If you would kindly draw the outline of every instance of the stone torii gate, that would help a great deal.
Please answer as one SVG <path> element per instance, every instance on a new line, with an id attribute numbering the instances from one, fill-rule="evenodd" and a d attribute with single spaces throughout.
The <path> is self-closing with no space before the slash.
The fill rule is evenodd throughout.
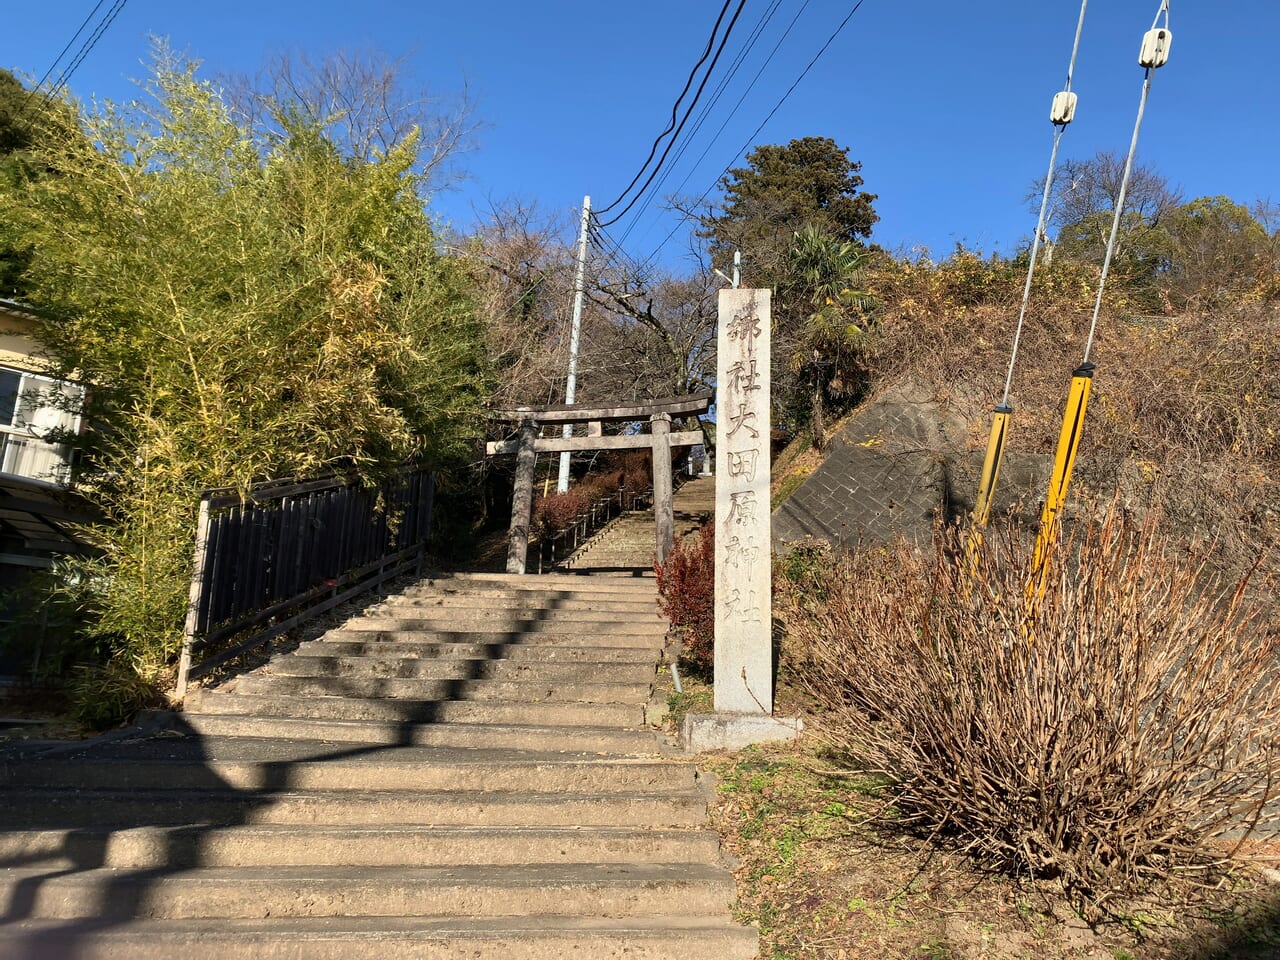
<path id="1" fill-rule="evenodd" d="M 516 454 L 516 470 L 507 567 L 508 573 L 525 573 L 531 518 L 536 455 L 540 453 L 580 452 L 610 450 L 651 449 L 656 528 L 655 541 L 659 562 L 665 562 L 673 545 L 674 532 L 671 448 L 703 443 L 702 431 L 671 432 L 672 417 L 707 414 L 715 396 L 710 392 L 637 403 L 602 407 L 588 407 L 565 404 L 497 410 L 490 413 L 490 420 L 519 424 L 516 439 L 487 443 L 487 455 Z M 649 422 L 651 432 L 603 436 L 603 423 L 638 423 Z M 586 423 L 587 436 L 562 436 L 543 438 L 539 436 L 542 425 L 569 426 Z"/>

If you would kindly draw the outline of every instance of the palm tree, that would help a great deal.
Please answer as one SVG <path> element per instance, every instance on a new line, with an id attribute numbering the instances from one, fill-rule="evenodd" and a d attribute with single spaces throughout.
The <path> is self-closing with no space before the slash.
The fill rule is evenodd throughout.
<path id="1" fill-rule="evenodd" d="M 810 427 L 815 448 L 825 447 L 825 398 L 828 393 L 838 397 L 853 395 L 857 386 L 857 355 L 865 337 L 874 299 L 861 290 L 868 253 L 862 245 L 835 239 L 811 225 L 795 233 L 788 260 L 787 278 L 779 294 L 796 318 L 795 346 L 790 355 L 791 371 L 810 389 Z"/>

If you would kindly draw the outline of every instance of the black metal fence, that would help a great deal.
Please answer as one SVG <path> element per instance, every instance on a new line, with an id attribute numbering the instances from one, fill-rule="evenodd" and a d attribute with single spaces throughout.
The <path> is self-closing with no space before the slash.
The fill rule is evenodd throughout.
<path id="1" fill-rule="evenodd" d="M 398 474 L 374 490 L 345 478 L 265 484 L 254 488 L 246 499 L 230 489 L 207 490 L 201 502 L 184 644 L 180 661 L 177 696 L 185 696 L 186 683 L 308 618 L 419 566 L 431 531 L 434 496 L 434 473 L 418 471 Z M 211 651 L 231 636 L 240 640 L 231 649 Z M 194 663 L 196 653 L 209 654 Z"/>

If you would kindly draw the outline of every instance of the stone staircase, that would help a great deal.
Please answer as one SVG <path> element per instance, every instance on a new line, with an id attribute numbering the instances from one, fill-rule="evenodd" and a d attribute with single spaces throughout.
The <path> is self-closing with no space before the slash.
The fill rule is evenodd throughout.
<path id="1" fill-rule="evenodd" d="M 653 509 L 623 514 L 608 525 L 569 558 L 565 564 L 566 569 L 583 572 L 636 569 L 651 570 L 655 556 L 655 521 Z M 715 501 L 715 477 L 698 477 L 685 482 L 673 495 L 673 517 L 676 543 L 714 515 Z"/>
<path id="2" fill-rule="evenodd" d="M 753 958 L 757 933 L 730 922 L 734 885 L 706 823 L 706 800 L 692 764 L 663 756 L 659 741 L 641 724 L 666 626 L 656 611 L 653 580 L 624 577 L 463 575 L 424 582 L 240 678 L 194 693 L 163 734 L 92 744 L 56 755 L 0 754 L 0 952 L 7 960 L 141 958 L 459 958 Z"/>

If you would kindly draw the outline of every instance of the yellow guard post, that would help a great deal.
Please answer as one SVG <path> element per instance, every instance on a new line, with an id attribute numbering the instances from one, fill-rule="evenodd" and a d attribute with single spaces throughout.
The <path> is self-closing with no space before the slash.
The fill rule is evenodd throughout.
<path id="1" fill-rule="evenodd" d="M 1032 574 L 1026 590 L 1027 611 L 1032 620 L 1045 591 L 1050 558 L 1060 530 L 1060 514 L 1065 501 L 1080 442 L 1095 366 L 1087 361 L 1074 370 L 1047 494 L 1042 513 L 1038 535 L 1033 555 Z"/>
<path id="2" fill-rule="evenodd" d="M 972 523 L 966 545 L 966 557 L 971 575 L 976 572 L 977 552 L 983 540 L 982 531 L 989 521 L 995 489 L 998 480 L 1009 419 L 1013 408 L 1005 402 L 995 406 L 991 431 L 980 478 L 979 490 L 972 515 Z"/>
<path id="3" fill-rule="evenodd" d="M 980 480 L 979 490 L 973 513 L 973 520 L 978 527 L 985 527 L 989 520 L 996 485 L 998 480 L 1009 419 L 1013 408 L 1005 402 L 995 406 L 992 425 Z"/>

